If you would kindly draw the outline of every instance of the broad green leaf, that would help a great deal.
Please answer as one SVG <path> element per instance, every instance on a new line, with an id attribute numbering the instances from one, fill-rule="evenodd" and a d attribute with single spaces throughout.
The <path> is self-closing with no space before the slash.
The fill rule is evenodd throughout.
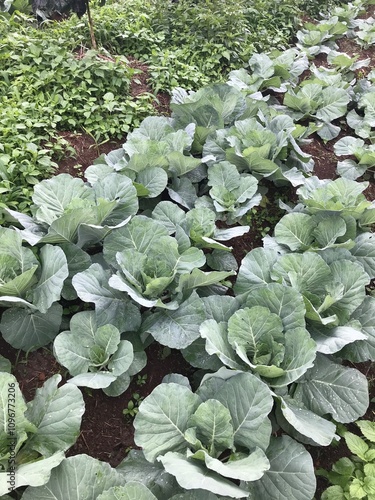
<path id="1" fill-rule="evenodd" d="M 80 226 L 86 223 L 89 224 L 98 224 L 98 216 L 95 207 L 89 207 L 85 208 L 78 208 L 71 212 L 63 214 L 57 219 L 52 221 L 49 227 L 47 235 L 42 237 L 39 242 L 43 243 L 62 244 L 69 242 L 76 243 L 79 238 L 78 234 Z M 75 216 L 72 216 L 73 212 Z"/>
<path id="2" fill-rule="evenodd" d="M 55 375 L 44 383 L 43 388 L 37 389 L 35 397 L 28 405 L 25 415 L 36 427 L 37 431 L 28 440 L 25 447 L 21 452 L 34 450 L 47 457 L 58 451 L 65 451 L 73 445 L 79 436 L 82 416 L 84 412 L 85 407 L 82 395 L 78 388 L 64 385 L 58 389 L 58 385 L 61 381 L 61 375 Z"/>
<path id="3" fill-rule="evenodd" d="M 27 439 L 28 434 L 35 433 L 37 429 L 25 414 L 27 407 L 17 381 L 15 377 L 9 373 L 0 373 L 0 436 L 1 450 L 0 455 L 1 459 L 8 459 L 10 455 L 10 450 L 9 441 L 11 440 L 14 447 L 14 453 L 17 454 L 20 448 Z M 9 421 L 11 417 L 14 421 Z M 2 494 L 7 491 L 6 489 Z"/>
<path id="4" fill-rule="evenodd" d="M 181 226 L 185 219 L 185 212 L 176 204 L 172 202 L 168 201 L 162 201 L 158 203 L 152 212 L 152 218 L 162 223 L 167 229 L 169 234 L 173 234 L 176 232 L 177 226 Z"/>
<path id="5" fill-rule="evenodd" d="M 316 355 L 316 345 L 314 341 L 310 336 L 308 332 L 305 328 L 295 328 L 297 329 L 285 331 L 285 350 L 284 359 L 281 364 L 284 374 L 279 377 L 269 380 L 269 384 L 273 387 L 282 387 L 288 385 L 301 377 L 307 370 L 313 366 Z"/>
<path id="6" fill-rule="evenodd" d="M 59 332 L 63 310 L 60 304 L 54 303 L 46 313 L 24 309 L 20 307 L 12 307 L 3 312 L 0 325 L 0 329 L 4 339 L 16 349 L 22 349 L 26 351 L 31 351 L 44 346 L 51 342 Z"/>
<path id="7" fill-rule="evenodd" d="M 103 199 L 109 202 L 116 202 L 113 209 L 109 210 L 108 215 L 100 216 L 98 222 L 101 224 L 109 225 L 113 226 L 119 224 L 127 218 L 136 214 L 138 210 L 138 202 L 137 193 L 132 181 L 124 175 L 112 173 L 95 183 L 94 188 L 98 207 L 100 207 L 100 203 Z"/>
<path id="8" fill-rule="evenodd" d="M 67 244 L 61 245 L 61 247 L 64 252 L 67 259 L 67 262 L 69 274 L 67 279 L 65 280 L 63 288 L 61 293 L 63 298 L 66 300 L 73 300 L 77 298 L 76 292 L 72 285 L 71 281 L 73 276 L 89 268 L 92 263 L 90 255 L 77 246 L 68 242 Z"/>
<path id="9" fill-rule="evenodd" d="M 74 287 L 79 297 L 86 302 L 93 302 L 96 307 L 97 321 L 99 326 L 111 324 L 117 328 L 120 332 L 129 331 L 136 331 L 139 327 L 141 318 L 138 308 L 130 301 L 128 297 L 121 292 L 112 288 L 107 284 L 111 273 L 105 270 L 98 264 L 92 264 L 89 269 L 75 275 L 72 281 Z"/>
<path id="10" fill-rule="evenodd" d="M 270 467 L 269 462 L 265 454 L 261 449 L 258 448 L 248 456 L 242 458 L 232 457 L 229 461 L 224 463 L 217 459 L 211 457 L 208 453 L 203 450 L 200 450 L 193 455 L 192 458 L 199 458 L 204 457 L 204 461 L 208 469 L 216 472 L 226 478 L 245 481 L 255 481 L 261 478 L 265 472 Z"/>
<path id="11" fill-rule="evenodd" d="M 356 424 L 360 429 L 362 433 L 365 437 L 366 438 L 373 443 L 375 443 L 375 423 L 370 421 L 365 420 L 361 420 L 356 422 Z"/>
<path id="12" fill-rule="evenodd" d="M 337 162 L 337 172 L 340 176 L 351 180 L 355 180 L 362 176 L 366 172 L 369 167 L 368 165 L 360 165 L 354 161 L 349 159 Z"/>
<path id="13" fill-rule="evenodd" d="M 140 483 L 132 481 L 133 482 L 129 482 L 124 486 L 115 486 L 106 491 L 98 496 L 96 500 L 157 500 L 157 496 L 156 498 L 147 487 Z"/>
<path id="14" fill-rule="evenodd" d="M 317 352 L 325 354 L 333 354 L 339 351 L 349 344 L 350 344 L 357 341 L 366 340 L 367 336 L 359 330 L 349 326 L 340 326 L 331 328 L 320 325 L 320 326 L 312 328 L 309 327 L 309 331 L 317 346 Z M 349 352 L 352 350 L 350 345 L 348 347 Z M 345 357 L 344 353 L 340 353 L 340 357 L 342 355 Z"/>
<path id="15" fill-rule="evenodd" d="M 177 481 L 182 488 L 187 489 L 203 489 L 216 494 L 229 496 L 232 498 L 243 498 L 247 496 L 247 492 L 235 484 L 219 475 L 219 474 L 206 468 L 203 462 L 190 458 L 190 459 L 179 453 L 173 452 L 169 452 L 163 456 L 158 458 L 163 464 L 166 471 L 175 476 Z"/>
<path id="16" fill-rule="evenodd" d="M 54 342 L 54 355 L 59 363 L 67 368 L 72 376 L 87 372 L 92 362 L 90 356 L 90 352 L 89 348 L 76 341 L 76 334 L 72 332 L 64 331 L 57 336 Z"/>
<path id="17" fill-rule="evenodd" d="M 243 369 L 243 365 L 237 357 L 233 348 L 228 341 L 228 332 L 226 323 L 222 322 L 218 323 L 214 320 L 207 320 L 202 323 L 199 329 L 201 337 L 206 340 L 205 349 L 209 355 L 216 355 L 224 365 L 234 369 Z"/>
<path id="18" fill-rule="evenodd" d="M 270 445 L 266 453 L 270 463 L 270 469 L 266 471 L 262 478 L 255 482 L 246 484 L 249 490 L 254 499 L 292 500 L 311 500 L 315 492 L 316 482 L 312 458 L 303 446 L 287 436 L 283 436 L 278 438 L 272 438 Z"/>
<path id="19" fill-rule="evenodd" d="M 214 186 L 216 185 L 225 187 L 229 192 L 239 187 L 241 178 L 237 169 L 234 165 L 228 162 L 220 162 L 213 165 L 208 171 L 208 186 Z"/>
<path id="20" fill-rule="evenodd" d="M 18 262 L 21 274 L 34 266 L 38 264 L 38 262 L 33 252 L 28 248 L 22 247 L 22 237 L 19 233 L 12 229 L 1 227 L 0 230 L 0 254 L 9 256 L 13 258 Z"/>
<path id="21" fill-rule="evenodd" d="M 229 411 L 225 406 L 215 399 L 209 399 L 201 404 L 189 420 L 189 425 L 196 428 L 197 438 L 207 447 L 209 455 L 216 456 L 221 452 L 233 446 L 233 429 L 231 421 L 231 415 Z"/>
<path id="22" fill-rule="evenodd" d="M 170 174 L 172 173 L 177 176 L 180 177 L 197 168 L 201 163 L 201 158 L 195 158 L 191 156 L 186 156 L 180 152 L 174 151 L 166 155 L 169 162 L 169 166 L 168 170 Z"/>
<path id="23" fill-rule="evenodd" d="M 259 447 L 264 450 L 268 447 L 271 431 L 271 424 L 267 416 L 271 411 L 273 404 L 272 396 L 268 386 L 252 374 L 246 373 L 242 373 L 232 377 L 220 386 L 211 397 L 215 398 L 228 408 L 231 414 L 234 432 L 234 443 L 239 446 L 244 447 L 250 450 L 255 447 Z"/>
<path id="24" fill-rule="evenodd" d="M 330 267 L 332 274 L 332 282 L 340 282 L 344 286 L 343 295 L 330 309 L 334 314 L 335 312 L 339 317 L 341 312 L 352 314 L 363 301 L 365 297 L 365 287 L 369 281 L 369 277 L 361 265 L 354 262 L 343 260 L 339 260 L 331 263 Z"/>
<path id="25" fill-rule="evenodd" d="M 342 236 L 344 236 L 347 230 L 346 224 L 343 218 L 339 216 L 330 215 L 330 218 L 324 218 L 322 221 L 318 222 L 317 226 L 314 231 L 314 235 L 316 240 L 319 244 L 321 248 L 327 248 L 335 244 L 337 239 Z"/>
<path id="26" fill-rule="evenodd" d="M 118 348 L 114 354 L 110 359 L 108 365 L 108 369 L 114 376 L 119 376 L 126 372 L 130 367 L 133 361 L 134 357 L 133 348 L 132 344 L 128 341 L 122 339 L 119 344 Z"/>
<path id="27" fill-rule="evenodd" d="M 36 492 L 36 496 L 29 498 L 25 492 L 22 497 L 36 500 L 41 498 L 38 494 L 38 490 L 49 481 L 51 474 L 64 459 L 64 452 L 59 451 L 47 458 L 43 458 L 37 461 L 21 464 L 16 468 L 15 475 L 15 488 L 18 488 L 22 486 L 31 486 L 25 491 L 31 491 Z M 4 472 L 0 472 L 0 495 L 7 493 L 9 490 L 9 484 L 6 482 L 10 479 L 8 473 Z M 45 497 L 46 498 L 55 499 L 55 496 Z"/>
<path id="28" fill-rule="evenodd" d="M 158 498 L 168 498 L 173 495 L 175 491 L 179 491 L 179 488 L 173 476 L 169 475 L 164 469 L 162 465 L 158 462 L 152 463 L 146 460 L 142 451 L 138 450 L 132 449 L 123 461 L 118 466 L 116 470 L 121 473 L 126 482 L 136 481 L 143 484 Z"/>
<path id="29" fill-rule="evenodd" d="M 333 423 L 320 417 L 311 411 L 307 409 L 301 404 L 296 403 L 292 398 L 287 396 L 283 398 L 279 397 L 282 414 L 289 424 L 301 434 L 311 439 L 315 443 L 321 446 L 328 446 L 332 441 L 335 435 L 336 427 Z"/>
<path id="30" fill-rule="evenodd" d="M 212 269 L 218 271 L 224 271 L 237 270 L 238 266 L 237 262 L 235 258 L 231 253 L 224 250 L 214 249 L 212 253 L 206 255 L 207 265 Z"/>
<path id="31" fill-rule="evenodd" d="M 112 325 L 106 325 L 99 327 L 96 331 L 94 335 L 95 344 L 99 346 L 109 355 L 111 355 L 116 352 L 120 342 L 120 334 L 117 328 Z"/>
<path id="32" fill-rule="evenodd" d="M 199 269 L 195 268 L 190 274 L 186 274 L 182 275 L 179 281 L 179 285 L 176 290 L 183 293 L 188 291 L 194 290 L 195 288 L 208 286 L 212 285 L 217 284 L 229 277 L 237 274 L 233 271 L 228 272 L 222 271 L 218 271 L 204 272 Z"/>
<path id="33" fill-rule="evenodd" d="M 187 300 L 183 302 L 177 310 L 164 310 L 153 313 L 144 320 L 141 328 L 142 332 L 149 333 L 161 344 L 172 348 L 181 349 L 185 348 L 199 337 L 199 326 L 205 319 L 203 302 L 194 291 Z"/>
<path id="34" fill-rule="evenodd" d="M 0 372 L 2 372 L 11 373 L 12 365 L 10 361 L 6 358 L 4 356 L 0 355 Z"/>
<path id="35" fill-rule="evenodd" d="M 351 253 L 355 256 L 357 261 L 363 266 L 365 270 L 368 274 L 371 279 L 375 277 L 375 238 L 373 234 L 368 232 L 366 232 L 358 235 L 355 240 L 355 246 L 351 249 Z"/>
<path id="36" fill-rule="evenodd" d="M 154 198 L 161 194 L 165 189 L 167 185 L 168 181 L 168 176 L 164 169 L 157 167 L 151 167 L 146 169 L 145 169 L 138 173 L 136 178 L 138 183 L 148 190 L 147 198 Z"/>
<path id="37" fill-rule="evenodd" d="M 36 214 L 36 218 L 48 224 L 50 224 L 57 218 L 63 214 L 65 209 L 73 201 L 77 199 L 88 200 L 93 200 L 94 194 L 92 189 L 85 185 L 83 181 L 78 178 L 74 178 L 68 174 L 61 174 L 48 180 L 44 180 L 35 186 L 33 196 L 33 201 L 39 208 Z"/>
<path id="38" fill-rule="evenodd" d="M 291 251 L 304 251 L 308 249 L 312 243 L 314 239 L 313 233 L 316 227 L 316 224 L 313 219 L 309 215 L 301 213 L 291 213 L 286 215 L 276 224 L 274 233 L 277 243 L 287 246 Z"/>
<path id="39" fill-rule="evenodd" d="M 117 379 L 112 382 L 108 386 L 103 388 L 103 391 L 107 396 L 114 397 L 120 396 L 122 394 L 127 390 L 131 382 L 131 378 L 129 374 L 129 372 L 125 372 L 120 375 L 115 378 Z"/>
<path id="40" fill-rule="evenodd" d="M 40 255 L 42 267 L 42 272 L 39 280 L 32 292 L 32 302 L 42 313 L 46 313 L 53 303 L 60 299 L 63 286 L 65 280 L 69 274 L 66 256 L 61 248 L 48 245 L 44 245 L 41 250 Z"/>
<path id="41" fill-rule="evenodd" d="M 79 387 L 81 386 L 88 387 L 94 389 L 102 389 L 107 387 L 116 380 L 116 377 L 109 372 L 99 371 L 101 372 L 93 372 L 83 373 L 79 374 L 72 378 L 66 382 Z"/>
<path id="42" fill-rule="evenodd" d="M 250 308 L 240 309 L 233 314 L 228 322 L 228 342 L 234 347 L 235 345 L 248 346 L 252 352 L 256 352 L 258 343 L 264 334 L 268 334 L 275 337 L 280 335 L 283 330 L 282 322 L 278 315 L 270 312 L 268 308 L 259 306 Z"/>
<path id="43" fill-rule="evenodd" d="M 188 445 L 185 439 L 184 434 L 188 427 L 188 422 L 189 418 L 195 411 L 201 402 L 200 398 L 186 387 L 174 383 L 170 384 L 162 384 L 156 387 L 152 393 L 144 399 L 140 406 L 134 422 L 135 434 L 135 441 L 138 446 L 142 447 L 147 460 L 154 462 L 157 457 L 168 451 L 185 451 Z"/>
<path id="44" fill-rule="evenodd" d="M 270 312 L 279 316 L 283 324 L 284 331 L 305 327 L 305 308 L 303 299 L 301 294 L 293 288 L 287 287 L 277 283 L 271 283 L 266 286 L 254 289 L 248 297 L 245 305 L 248 307 L 261 306 L 268 308 Z"/>
<path id="45" fill-rule="evenodd" d="M 271 270 L 278 257 L 276 252 L 272 250 L 260 248 L 256 248 L 247 254 L 242 261 L 241 264 L 236 282 L 234 286 L 234 290 L 237 295 L 244 293 L 249 292 L 254 285 L 265 285 L 272 282 L 271 275 Z"/>
<path id="46" fill-rule="evenodd" d="M 32 268 L 17 276 L 15 278 L 0 284 L 0 296 L 11 296 L 20 297 L 25 296 L 28 289 L 32 287 L 37 281 L 35 274 L 38 266 L 33 266 Z M 6 271 L 6 263 L 0 254 L 0 265 L 5 266 L 1 269 Z"/>
<path id="47" fill-rule="evenodd" d="M 322 120 L 324 122 L 330 122 L 344 115 L 347 109 L 347 105 L 350 101 L 350 97 L 347 91 L 343 89 L 331 87 L 327 87 L 322 90 L 322 105 L 317 111 L 316 116 L 318 120 Z"/>
<path id="48" fill-rule="evenodd" d="M 359 340 L 345 347 L 340 354 L 346 359 L 348 359 L 353 362 L 361 362 L 370 360 L 375 361 L 375 297 L 366 296 L 362 303 L 352 315 L 352 319 L 359 321 L 362 327 L 361 331 L 368 337 L 364 340 Z"/>
<path id="49" fill-rule="evenodd" d="M 345 500 L 344 491 L 342 487 L 338 485 L 334 485 L 327 488 L 323 493 L 321 499 L 324 500 Z"/>
<path id="50" fill-rule="evenodd" d="M 114 231 L 104 239 L 103 255 L 108 263 L 118 268 L 116 257 L 117 252 L 120 252 L 127 248 L 135 250 L 141 253 L 147 253 L 150 248 L 163 236 L 167 236 L 169 231 L 160 223 L 154 220 L 144 216 L 135 216 L 127 225 Z"/>
<path id="51" fill-rule="evenodd" d="M 207 319 L 213 319 L 219 323 L 223 321 L 226 322 L 234 313 L 238 309 L 240 305 L 237 299 L 234 298 L 227 295 L 223 296 L 216 296 L 212 295 L 210 296 L 201 298 L 203 302 Z"/>
<path id="52" fill-rule="evenodd" d="M 280 257 L 274 266 L 271 275 L 274 280 L 280 282 L 281 277 L 282 283 L 292 287 L 298 290 L 302 294 L 309 292 L 316 294 L 325 294 L 327 285 L 331 283 L 331 274 L 329 266 L 325 262 L 318 254 L 311 252 L 305 252 L 302 254 L 286 254 Z"/>
<path id="53" fill-rule="evenodd" d="M 198 197 L 197 196 L 196 190 L 192 182 L 187 177 L 177 178 L 174 178 L 172 182 L 167 188 L 169 196 L 172 200 L 189 210 L 193 209 L 195 203 Z"/>
<path id="54" fill-rule="evenodd" d="M 344 437 L 346 444 L 351 452 L 356 455 L 363 460 L 366 461 L 365 455 L 369 448 L 368 444 L 363 439 L 356 435 L 350 432 L 345 432 Z"/>
<path id="55" fill-rule="evenodd" d="M 209 355 L 206 350 L 206 340 L 200 337 L 191 343 L 191 344 L 181 351 L 184 358 L 189 364 L 196 368 L 206 369 L 213 371 L 217 370 L 223 365 L 219 359 L 216 355 Z"/>
<path id="56" fill-rule="evenodd" d="M 297 401 L 301 400 L 307 408 L 321 416 L 325 415 L 329 413 L 337 421 L 343 423 L 351 422 L 357 419 L 364 414 L 369 404 L 368 389 L 368 385 L 366 377 L 357 370 L 341 366 L 331 361 L 323 355 L 318 354 L 315 363 L 314 367 L 307 371 L 296 387 L 294 397 Z"/>
<path id="57" fill-rule="evenodd" d="M 36 488 L 28 488 L 23 495 L 24 500 L 39 500 L 42 498 L 46 500 L 65 500 L 68 498 L 71 500 L 81 500 L 84 498 L 96 498 L 102 493 L 114 486 L 120 486 L 124 484 L 124 480 L 123 476 L 108 464 L 83 454 L 67 458 L 63 461 L 59 467 L 54 469 L 48 482 L 43 486 Z"/>

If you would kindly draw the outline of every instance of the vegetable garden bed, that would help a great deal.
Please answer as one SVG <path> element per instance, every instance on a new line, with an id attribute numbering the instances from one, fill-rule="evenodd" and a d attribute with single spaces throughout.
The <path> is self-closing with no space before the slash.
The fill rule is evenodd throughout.
<path id="1" fill-rule="evenodd" d="M 100 156 L 84 173 L 87 181 L 64 174 L 38 184 L 34 191 L 32 217 L 5 209 L 7 222 L 17 229 L 3 229 L 0 256 L 4 258 L 2 285 L 1 354 L 10 361 L 25 399 L 32 402 L 37 388 L 58 373 L 67 387 L 81 386 L 86 407 L 78 440 L 65 455 L 87 454 L 110 464 L 116 471 L 83 458 L 53 464 L 50 482 L 33 483 L 25 472 L 20 486 L 30 485 L 24 494 L 25 500 L 56 494 L 59 483 L 69 476 L 70 465 L 85 468 L 99 498 L 179 499 L 228 498 L 311 500 L 316 488 L 310 456 L 300 443 L 306 444 L 317 466 L 328 467 L 335 448 L 322 448 L 335 440 L 336 424 L 348 424 L 362 417 L 372 420 L 374 413 L 368 402 L 375 397 L 374 342 L 375 301 L 371 281 L 375 276 L 375 247 L 371 230 L 375 221 L 373 169 L 375 165 L 373 108 L 374 84 L 374 30 L 367 18 L 375 9 L 369 5 L 362 22 L 354 20 L 360 9 L 359 2 L 335 12 L 339 16 L 298 32 L 297 48 L 270 56 L 259 54 L 250 59 L 250 69 L 231 72 L 228 84 L 208 86 L 190 94 L 177 88 L 171 102 L 172 117 L 151 117 L 129 135 L 124 147 Z M 40 457 L 49 460 L 62 447 L 48 440 L 47 424 L 35 414 L 38 403 L 33 403 L 26 414 L 30 442 L 22 446 L 20 467 Z M 349 58 L 362 51 L 357 38 L 366 46 L 367 66 Z M 6 275 L 9 258 L 18 276 Z M 109 478 L 105 485 L 97 479 L 99 470 Z M 341 38 L 349 31 L 356 39 Z M 315 65 L 308 61 L 320 53 Z M 52 401 L 64 397 L 53 392 Z M 141 447 L 146 458 L 133 450 Z M 338 53 L 342 46 L 350 57 Z M 3 371 L 10 368 L 2 359 Z M 137 482 L 124 487 L 125 480 Z"/>

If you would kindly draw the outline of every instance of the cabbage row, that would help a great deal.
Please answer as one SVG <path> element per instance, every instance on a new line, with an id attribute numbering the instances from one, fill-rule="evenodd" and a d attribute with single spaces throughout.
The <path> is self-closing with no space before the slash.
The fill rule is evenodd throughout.
<path id="1" fill-rule="evenodd" d="M 353 81 L 354 71 L 366 65 L 337 52 L 336 38 L 346 33 L 366 44 L 374 43 L 372 20 L 355 19 L 362 7 L 358 1 L 334 12 L 335 16 L 299 31 L 297 47 L 280 53 L 254 55 L 249 62 L 250 70 L 232 71 L 227 84 L 212 85 L 190 93 L 178 88 L 173 94 L 172 117 L 148 117 L 129 136 L 122 148 L 99 158 L 86 172 L 86 181 L 63 174 L 34 186 L 32 216 L 4 208 L 7 227 L 0 227 L 0 332 L 13 348 L 30 351 L 53 343 L 54 356 L 69 372 L 67 383 L 58 389 L 59 375 L 49 379 L 26 406 L 8 361 L 1 357 L 2 398 L 0 495 L 8 499 L 9 421 L 6 417 L 7 387 L 15 388 L 17 405 L 11 416 L 17 427 L 15 487 L 27 486 L 22 499 L 60 498 L 212 500 L 233 498 L 289 500 L 312 500 L 316 486 L 312 460 L 304 445 L 325 446 L 337 441 L 336 424 L 353 422 L 366 412 L 369 402 L 367 378 L 346 362 L 375 361 L 375 298 L 366 294 L 366 286 L 375 276 L 375 243 L 371 228 L 375 221 L 375 205 L 363 195 L 368 183 L 355 180 L 374 165 L 373 122 L 374 71 Z M 187 377 L 170 373 L 141 404 L 134 422 L 136 443 L 142 450 L 132 451 L 117 469 L 85 455 L 64 459 L 64 453 L 76 440 L 84 407 L 79 386 L 102 390 L 110 397 L 120 396 L 147 363 L 145 349 L 152 341 L 180 350 L 187 361 L 201 373 L 199 385 L 192 388 Z M 296 188 L 297 204 L 279 203 L 286 212 L 262 245 L 245 255 L 239 269 L 227 241 L 250 231 L 244 223 L 247 212 L 260 204 L 266 191 L 264 180 Z M 302 148 L 314 131 L 325 141 L 338 137 L 338 119 L 345 116 L 354 134 L 337 140 L 335 154 L 352 157 L 338 163 L 338 180 L 321 180 L 313 175 L 314 161 Z M 63 318 L 63 305 L 79 299 L 82 307 L 67 323 Z M 309 66 L 309 57 L 324 52 L 333 68 Z M 308 68 L 311 76 L 298 83 Z"/>

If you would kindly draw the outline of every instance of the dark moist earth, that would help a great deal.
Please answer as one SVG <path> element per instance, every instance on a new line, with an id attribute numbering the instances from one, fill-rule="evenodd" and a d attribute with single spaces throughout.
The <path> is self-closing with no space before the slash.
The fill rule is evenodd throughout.
<path id="1" fill-rule="evenodd" d="M 86 410 L 83 417 L 80 435 L 76 443 L 68 452 L 68 456 L 83 453 L 110 463 L 115 468 L 132 448 L 136 448 L 133 437 L 133 417 L 123 413 L 129 403 L 146 397 L 162 380 L 164 376 L 170 373 L 179 373 L 185 375 L 194 383 L 194 370 L 183 358 L 180 352 L 155 344 L 146 348 L 148 363 L 142 372 L 135 377 L 127 391 L 117 398 L 108 397 L 100 390 L 83 389 Z M 27 401 L 32 400 L 38 387 L 55 374 L 61 374 L 63 383 L 66 379 L 67 370 L 58 364 L 51 351 L 45 348 L 29 353 L 15 350 L 0 337 L 0 352 L 12 362 L 14 374 Z M 252 249 L 262 245 L 262 236 L 271 232 L 275 224 L 284 213 L 277 208 L 277 201 L 280 197 L 285 201 L 295 201 L 295 194 L 290 188 L 278 189 L 269 183 L 264 205 L 254 210 L 249 217 L 248 223 L 251 227 L 250 232 L 239 238 L 235 238 L 229 242 L 238 263 Z M 126 138 L 110 141 L 98 146 L 89 134 L 76 134 L 69 132 L 60 133 L 76 153 L 59 161 L 59 167 L 56 173 L 68 173 L 74 176 L 83 176 L 84 171 L 99 155 L 120 147 L 124 143 Z M 332 179 L 336 178 L 336 168 L 337 160 L 333 150 L 333 143 L 326 144 L 315 134 L 310 144 L 304 146 L 304 150 L 312 156 L 315 162 L 314 172 L 318 177 Z M 351 455 L 342 439 L 338 446 L 324 448 L 307 447 L 313 457 L 315 467 L 329 469 L 341 457 Z M 144 92 L 152 92 L 147 82 L 149 75 L 147 65 L 129 57 L 130 64 L 143 72 L 131 83 L 131 92 L 134 97 Z M 339 49 L 351 55 L 360 54 L 361 59 L 371 57 L 370 69 L 375 67 L 375 49 L 364 51 L 353 41 L 345 39 L 339 42 Z M 355 365 L 349 364 L 362 372 L 369 379 L 370 399 L 375 398 L 375 364 L 369 362 Z M 165 94 L 158 94 L 155 108 L 158 114 L 168 115 L 170 98 Z M 370 180 L 369 187 L 364 191 L 369 200 L 375 200 L 375 186 L 372 173 L 371 178 L 358 180 Z M 328 486 L 324 479 L 318 478 L 318 486 L 316 498 L 320 499 L 322 491 Z M 374 421 L 375 413 L 373 403 L 363 418 Z M 316 65 L 326 65 L 326 55 L 320 55 L 315 61 Z M 339 138 L 350 133 L 345 124 L 337 122 L 343 128 Z M 375 14 L 375 6 L 370 6 L 367 16 Z M 355 425 L 350 423 L 349 427 L 352 432 L 358 431 Z"/>

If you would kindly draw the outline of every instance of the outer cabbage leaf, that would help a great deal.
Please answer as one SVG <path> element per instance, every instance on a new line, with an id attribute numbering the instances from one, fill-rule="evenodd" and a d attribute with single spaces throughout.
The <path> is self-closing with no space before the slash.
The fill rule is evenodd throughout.
<path id="1" fill-rule="evenodd" d="M 237 295 L 244 293 L 249 292 L 254 285 L 265 285 L 272 282 L 271 275 L 271 270 L 278 257 L 277 253 L 271 249 L 257 248 L 247 254 L 242 261 L 234 287 L 234 290 Z"/>
<path id="2" fill-rule="evenodd" d="M 283 436 L 279 438 L 272 438 L 270 445 L 266 452 L 270 462 L 270 468 L 261 479 L 255 482 L 246 484 L 251 494 L 255 498 L 271 498 L 277 500 L 311 500 L 314 494 L 316 486 L 316 482 L 312 458 L 303 446 L 287 436 Z"/>
<path id="3" fill-rule="evenodd" d="M 35 397 L 28 405 L 25 415 L 37 428 L 36 432 L 27 440 L 26 444 L 22 450 L 26 455 L 33 450 L 47 457 L 59 451 L 65 451 L 75 443 L 79 435 L 81 421 L 85 408 L 84 400 L 81 393 L 77 388 L 66 385 L 59 387 L 58 386 L 62 379 L 61 375 L 55 375 L 47 380 L 41 388 L 37 389 Z"/>
<path id="4" fill-rule="evenodd" d="M 222 494 L 234 498 L 243 498 L 247 496 L 247 491 L 235 485 L 235 484 L 221 476 L 216 472 L 210 470 L 205 467 L 204 462 L 188 458 L 180 453 L 174 452 L 170 452 L 159 458 L 167 472 L 175 476 L 180 486 L 186 489 L 204 489 L 216 494 Z"/>
<path id="5" fill-rule="evenodd" d="M 46 313 L 42 313 L 38 311 L 16 307 L 12 307 L 4 312 L 1 317 L 0 328 L 2 334 L 5 340 L 15 348 L 31 351 L 48 344 L 55 338 L 59 331 L 62 318 L 63 309 L 60 304 L 54 303 Z"/>
<path id="6" fill-rule="evenodd" d="M 354 312 L 351 319 L 358 321 L 361 325 L 362 334 L 365 334 L 366 339 L 358 340 L 348 345 L 342 349 L 339 354 L 342 357 L 356 363 L 370 360 L 375 362 L 375 298 L 367 296 L 359 307 Z"/>
<path id="7" fill-rule="evenodd" d="M 302 437 L 307 437 L 308 442 L 322 446 L 326 446 L 331 443 L 335 436 L 336 427 L 335 424 L 317 415 L 304 407 L 303 403 L 298 403 L 288 396 L 284 397 L 279 397 L 280 405 L 280 410 L 278 406 L 276 413 L 277 421 L 286 432 L 293 435 L 292 429 L 296 431 L 300 441 Z M 281 414 L 283 418 L 280 418 L 280 412 Z M 284 423 L 286 420 L 287 426 Z"/>
<path id="8" fill-rule="evenodd" d="M 279 316 L 283 324 L 284 331 L 305 327 L 305 308 L 302 295 L 297 291 L 292 288 L 286 287 L 277 283 L 272 283 L 263 287 L 255 288 L 249 296 L 247 297 L 245 307 L 262 306 L 268 308 L 270 312 Z"/>
<path id="9" fill-rule="evenodd" d="M 271 392 L 266 384 L 257 377 L 249 373 L 242 373 L 238 374 L 231 372 L 231 377 L 227 380 L 221 379 L 218 372 L 213 378 L 203 381 L 197 392 L 204 400 L 203 391 L 208 392 L 208 397 L 216 399 L 229 409 L 231 415 L 234 435 L 234 444 L 238 446 L 244 447 L 250 450 L 257 446 L 265 451 L 268 446 L 271 434 L 271 424 L 267 416 L 271 411 L 273 404 Z M 211 385 L 212 381 L 217 381 L 218 385 L 213 389 Z"/>
<path id="10" fill-rule="evenodd" d="M 274 232 L 276 241 L 278 243 L 287 246 L 292 251 L 305 251 L 310 247 L 314 240 L 313 232 L 316 226 L 315 222 L 309 215 L 301 213 L 292 213 L 286 215 L 276 224 Z"/>
<path id="11" fill-rule="evenodd" d="M 132 481 L 123 486 L 114 486 L 97 497 L 97 500 L 157 500 L 157 497 L 145 486 L 141 483 Z"/>
<path id="12" fill-rule="evenodd" d="M 150 395 L 144 399 L 140 406 L 134 422 L 135 432 L 135 441 L 137 445 L 142 447 L 147 460 L 154 462 L 157 457 L 168 451 L 185 451 L 187 448 L 187 443 L 185 439 L 184 434 L 188 427 L 188 422 L 190 417 L 198 407 L 201 401 L 198 395 L 191 392 L 188 388 L 174 383 L 169 384 L 162 384 L 156 387 Z"/>
<path id="13" fill-rule="evenodd" d="M 67 497 L 73 500 L 82 500 L 86 495 L 86 498 L 96 498 L 102 493 L 114 486 L 120 486 L 124 484 L 124 480 L 123 476 L 108 464 L 83 454 L 67 458 L 60 465 L 52 471 L 50 479 L 44 486 L 40 486 L 36 488 L 27 488 L 23 495 L 24 500 L 39 500 L 43 498 L 47 500 L 66 500 Z"/>
<path id="14" fill-rule="evenodd" d="M 122 474 L 126 481 L 136 481 L 143 484 L 158 498 L 168 498 L 173 495 L 175 491 L 179 491 L 179 487 L 176 482 L 173 476 L 169 475 L 164 469 L 162 465 L 158 462 L 152 463 L 146 460 L 142 451 L 132 449 L 123 461 L 117 466 L 116 470 Z"/>
<path id="15" fill-rule="evenodd" d="M 79 297 L 86 302 L 93 302 L 95 305 L 98 326 L 102 326 L 107 324 L 111 324 L 117 328 L 120 332 L 129 331 L 135 331 L 139 328 L 141 320 L 141 316 L 137 307 L 130 301 L 128 297 L 121 292 L 110 287 L 108 283 L 110 272 L 102 268 L 101 264 L 92 264 L 87 270 L 77 274 L 72 278 L 72 283 Z"/>
<path id="16" fill-rule="evenodd" d="M 314 367 L 309 370 L 298 382 L 294 395 L 294 399 L 302 401 L 306 407 L 315 413 L 321 416 L 331 414 L 336 421 L 344 423 L 352 422 L 364 414 L 369 404 L 368 389 L 368 385 L 366 377 L 356 370 L 351 368 L 347 368 L 333 362 L 323 355 L 318 353 Z"/>
<path id="17" fill-rule="evenodd" d="M 184 349 L 199 337 L 199 326 L 205 319 L 204 309 L 202 299 L 200 299 L 195 291 L 194 291 L 187 300 L 182 303 L 177 310 L 163 310 L 150 314 L 144 321 L 141 327 L 143 333 L 149 333 L 160 343 L 169 347 L 179 349 Z"/>

